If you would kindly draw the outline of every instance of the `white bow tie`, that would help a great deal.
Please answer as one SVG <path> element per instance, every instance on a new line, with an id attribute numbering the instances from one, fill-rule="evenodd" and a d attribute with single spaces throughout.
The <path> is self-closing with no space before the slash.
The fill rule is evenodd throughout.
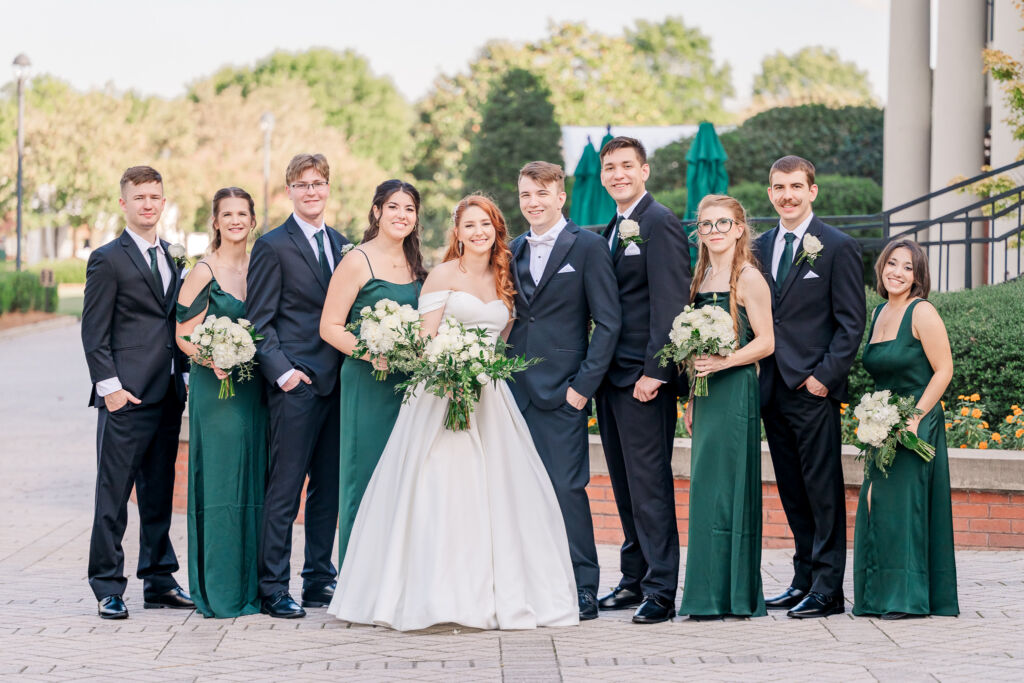
<path id="1" fill-rule="evenodd" d="M 535 236 L 532 231 L 525 236 L 531 247 L 542 246 L 553 246 L 556 240 L 557 235 L 554 234 L 550 231 L 540 236 Z"/>

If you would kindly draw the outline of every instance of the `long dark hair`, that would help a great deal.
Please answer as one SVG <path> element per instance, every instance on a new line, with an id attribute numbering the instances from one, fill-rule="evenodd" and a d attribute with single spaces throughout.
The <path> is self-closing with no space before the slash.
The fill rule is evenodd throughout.
<path id="1" fill-rule="evenodd" d="M 216 223 L 220 204 L 225 198 L 240 198 L 246 200 L 248 204 L 253 227 L 255 226 L 255 216 L 254 201 L 251 195 L 243 189 L 238 187 L 227 187 L 218 190 L 215 194 L 212 203 L 212 209 L 211 228 L 213 235 L 208 253 L 212 253 L 218 250 L 222 242 L 220 230 Z"/>
<path id="2" fill-rule="evenodd" d="M 403 242 L 404 255 L 415 280 L 422 281 L 426 278 L 427 272 L 423 264 L 423 260 L 420 248 L 420 234 L 421 228 L 419 219 L 421 203 L 420 194 L 414 186 L 406 182 L 396 179 L 390 179 L 377 186 L 368 216 L 368 224 L 361 241 L 366 242 L 378 235 L 380 229 L 378 217 L 374 211 L 382 211 L 383 206 L 390 197 L 399 192 L 407 194 L 412 197 L 416 213 L 416 222 L 412 230 L 405 238 Z"/>

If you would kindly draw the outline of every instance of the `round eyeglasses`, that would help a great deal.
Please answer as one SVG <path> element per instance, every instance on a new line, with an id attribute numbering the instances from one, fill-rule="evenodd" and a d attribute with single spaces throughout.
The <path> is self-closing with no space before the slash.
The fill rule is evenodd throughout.
<path id="1" fill-rule="evenodd" d="M 696 226 L 700 235 L 708 235 L 714 230 L 720 233 L 728 233 L 736 222 L 733 218 L 722 217 L 714 222 L 707 220 L 697 222 Z"/>

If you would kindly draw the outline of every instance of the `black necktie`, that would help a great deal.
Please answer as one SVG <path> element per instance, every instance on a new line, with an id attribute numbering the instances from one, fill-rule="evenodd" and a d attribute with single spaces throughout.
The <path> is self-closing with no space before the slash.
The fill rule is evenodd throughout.
<path id="1" fill-rule="evenodd" d="M 157 248 L 156 246 L 148 248 L 148 254 L 149 256 L 151 269 L 158 291 L 164 292 L 164 284 L 159 269 L 157 259 Z"/>
<path id="2" fill-rule="evenodd" d="M 625 217 L 621 214 L 618 214 L 612 232 L 610 248 L 612 256 L 614 256 L 619 241 L 618 236 L 619 227 Z"/>
<path id="3" fill-rule="evenodd" d="M 313 234 L 318 246 L 318 259 L 321 270 L 326 280 L 329 282 L 332 274 L 325 250 L 324 245 L 324 231 L 321 230 Z"/>
<path id="4" fill-rule="evenodd" d="M 784 282 L 791 268 L 793 260 L 793 243 L 797 237 L 792 232 L 788 232 L 783 236 L 786 243 L 780 260 L 776 277 L 776 290 L 781 291 Z"/>

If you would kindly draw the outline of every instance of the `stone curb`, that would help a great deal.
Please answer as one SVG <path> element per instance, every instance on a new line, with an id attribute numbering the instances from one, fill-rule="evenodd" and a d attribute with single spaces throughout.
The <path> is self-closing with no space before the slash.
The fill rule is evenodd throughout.
<path id="1" fill-rule="evenodd" d="M 47 331 L 76 324 L 80 321 L 76 316 L 64 315 L 59 315 L 57 317 L 0 331 L 0 341 L 4 340 Z"/>

